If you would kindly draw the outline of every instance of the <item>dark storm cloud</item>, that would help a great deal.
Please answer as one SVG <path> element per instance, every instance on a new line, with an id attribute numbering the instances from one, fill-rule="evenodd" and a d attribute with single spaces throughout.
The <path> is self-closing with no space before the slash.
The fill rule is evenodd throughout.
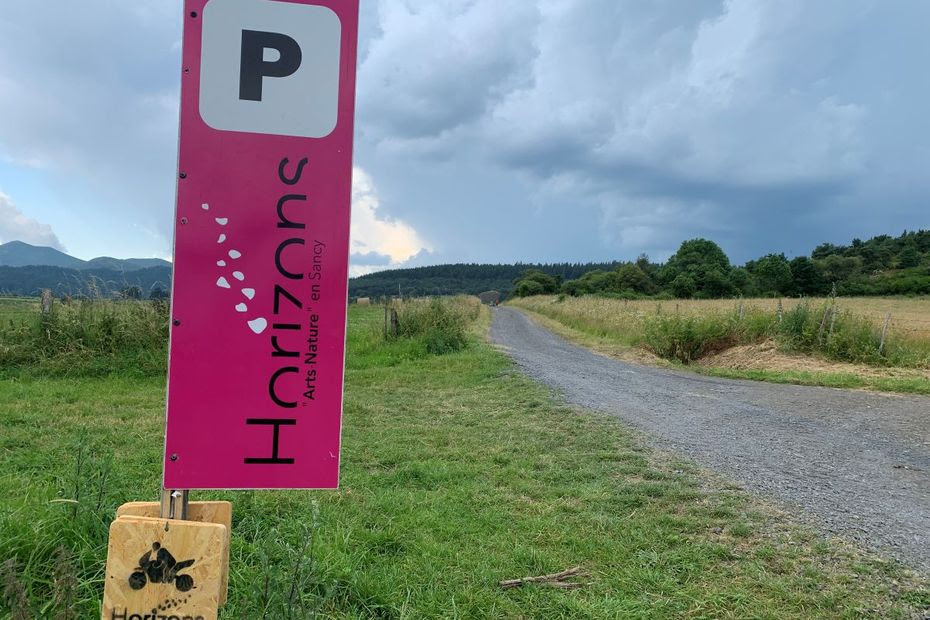
<path id="1" fill-rule="evenodd" d="M 608 253 L 630 256 L 643 251 L 666 255 L 683 239 L 703 234 L 720 240 L 740 261 L 771 250 L 805 254 L 818 242 L 929 225 L 930 219 L 911 206 L 923 201 L 929 186 L 915 161 L 925 161 L 930 141 L 921 107 L 929 94 L 928 81 L 916 71 L 914 59 L 928 52 L 922 26 L 930 20 L 930 5 L 919 2 L 765 2 L 758 0 L 695 3 L 576 0 L 520 3 L 527 16 L 516 26 L 498 2 L 432 2 L 430 12 L 407 9 L 384 25 L 371 49 L 381 51 L 364 62 L 362 76 L 393 70 L 391 82 L 370 81 L 362 92 L 374 119 L 390 130 L 372 139 L 372 149 L 411 159 L 449 153 L 515 171 L 527 190 L 527 239 L 509 238 L 510 246 L 557 258 Z M 470 32 L 485 60 L 490 53 L 477 42 L 497 41 L 502 23 L 520 44 L 493 48 L 498 58 L 487 71 L 469 55 L 436 39 L 427 43 L 416 33 L 444 31 L 468 16 Z M 577 216 L 597 221 L 597 239 L 570 237 L 535 215 L 566 201 Z M 450 84 L 468 93 L 463 110 L 449 105 L 440 121 L 407 102 L 408 91 L 435 94 L 434 106 L 456 95 Z M 500 203 L 478 211 L 489 219 L 500 217 Z M 883 218 L 872 218 L 881 195 Z M 406 214 L 413 226 L 429 218 Z M 446 59 L 441 63 L 423 63 L 433 57 Z"/>
<path id="2" fill-rule="evenodd" d="M 356 174 L 369 189 L 357 198 L 354 249 L 392 256 L 391 265 L 446 261 L 587 260 L 669 255 L 684 238 L 714 237 L 738 262 L 771 251 L 806 254 L 815 244 L 930 226 L 928 158 L 930 154 L 930 121 L 924 111 L 930 90 L 922 59 L 930 55 L 930 4 L 919 0 L 783 0 L 655 0 L 362 0 Z M 79 232 L 100 246 L 117 233 L 146 254 L 169 252 L 177 123 L 180 3 L 160 0 L 57 2 L 50 0 L 10 0 L 0 17 L 0 166 L 41 171 L 50 184 L 82 190 L 87 213 L 57 221 L 48 209 L 39 218 L 3 177 L 0 184 L 26 217 L 50 224 L 70 248 Z M 354 257 L 357 270 L 381 268 L 384 259 Z M 62 199 L 61 212 L 74 208 Z"/>

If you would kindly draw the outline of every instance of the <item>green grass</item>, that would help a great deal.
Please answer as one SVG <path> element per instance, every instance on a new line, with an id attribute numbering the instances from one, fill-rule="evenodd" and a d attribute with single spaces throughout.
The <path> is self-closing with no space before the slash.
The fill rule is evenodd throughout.
<path id="1" fill-rule="evenodd" d="M 895 565 L 873 559 L 793 525 L 740 492 L 713 481 L 691 465 L 648 450 L 612 419 L 560 406 L 545 389 L 520 375 L 506 358 L 472 335 L 465 350 L 441 356 L 428 355 L 416 339 L 382 340 L 383 314 L 379 308 L 351 308 L 341 486 L 340 491 L 199 494 L 197 498 L 230 498 L 234 503 L 231 592 L 223 618 L 287 618 L 290 606 L 301 619 L 315 612 L 330 618 L 662 618 L 856 618 L 868 615 L 905 618 L 929 602 L 926 588 Z M 120 502 L 157 498 L 160 477 L 164 384 L 161 378 L 120 377 L 44 378 L 20 373 L 0 381 L 0 560 L 15 560 L 15 573 L 6 565 L 8 593 L 21 589 L 31 605 L 27 617 L 55 617 L 56 610 L 72 606 L 74 618 L 95 618 L 101 593 L 107 526 Z M 535 586 L 503 591 L 496 584 L 501 579 L 555 572 L 579 564 L 590 573 L 585 587 L 571 591 Z M 68 572 L 54 569 L 55 563 L 75 568 L 74 596 L 67 598 Z M 0 618 L 11 611 L 0 595 Z"/>
<path id="2" fill-rule="evenodd" d="M 28 315 L 32 314 L 38 311 L 39 307 L 39 300 L 35 298 L 11 297 L 4 297 L 0 296 L 0 326 L 10 326 L 22 323 Z"/>
<path id="3" fill-rule="evenodd" d="M 692 371 L 701 374 L 726 378 L 754 380 L 774 383 L 802 385 L 849 389 L 861 389 L 884 392 L 924 395 L 930 395 L 930 381 L 919 378 L 872 377 L 845 373 L 828 373 L 804 371 L 754 370 L 693 366 L 681 366 L 681 369 Z"/>

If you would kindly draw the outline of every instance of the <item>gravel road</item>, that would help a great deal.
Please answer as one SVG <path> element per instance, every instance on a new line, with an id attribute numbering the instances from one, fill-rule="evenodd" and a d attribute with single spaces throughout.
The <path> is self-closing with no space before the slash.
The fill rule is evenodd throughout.
<path id="1" fill-rule="evenodd" d="M 684 454 L 752 490 L 803 511 L 825 531 L 845 537 L 897 559 L 925 573 L 930 573 L 930 398 L 720 379 L 630 364 L 600 356 L 572 344 L 543 328 L 515 309 L 502 307 L 495 310 L 491 330 L 491 340 L 504 348 L 528 375 L 558 390 L 568 402 L 614 415 L 658 440 L 659 445 Z"/>

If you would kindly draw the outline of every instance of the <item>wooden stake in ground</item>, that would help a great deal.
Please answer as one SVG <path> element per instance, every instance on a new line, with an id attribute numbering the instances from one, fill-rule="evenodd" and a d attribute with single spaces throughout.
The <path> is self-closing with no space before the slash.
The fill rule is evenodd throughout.
<path id="1" fill-rule="evenodd" d="M 879 355 L 882 355 L 886 342 L 887 331 L 889 327 L 891 319 L 891 314 L 889 311 L 886 315 L 883 325 L 881 335 L 880 345 L 879 350 Z"/>

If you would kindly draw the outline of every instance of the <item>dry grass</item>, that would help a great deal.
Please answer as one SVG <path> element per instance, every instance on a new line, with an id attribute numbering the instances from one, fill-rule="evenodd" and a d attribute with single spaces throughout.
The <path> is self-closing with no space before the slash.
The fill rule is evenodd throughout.
<path id="1" fill-rule="evenodd" d="M 645 318 L 663 312 L 695 316 L 736 311 L 742 303 L 746 312 L 752 309 L 776 311 L 780 300 L 786 311 L 806 301 L 816 308 L 829 302 L 826 298 L 793 298 L 697 300 L 623 300 L 592 297 L 566 298 L 560 302 L 553 296 L 540 296 L 511 301 L 516 305 L 544 314 L 570 324 L 574 323 L 604 335 L 637 331 Z M 860 298 L 837 298 L 837 307 L 840 312 L 849 311 L 856 315 L 868 318 L 879 328 L 888 314 L 892 315 L 888 333 L 904 338 L 930 344 L 930 297 L 901 298 L 883 297 L 864 297 Z"/>
<path id="2" fill-rule="evenodd" d="M 592 297 L 570 298 L 539 296 L 508 301 L 530 313 L 535 320 L 564 337 L 601 354 L 631 362 L 663 366 L 683 362 L 695 372 L 744 379 L 921 394 L 930 394 L 930 298 L 840 298 L 835 300 L 836 313 L 827 313 L 828 299 L 781 299 L 785 324 L 776 318 L 779 299 L 630 301 Z M 666 341 L 683 345 L 700 344 L 686 359 L 659 345 Z M 881 328 L 888 314 L 892 315 L 883 352 L 880 348 Z M 821 321 L 820 316 L 839 318 Z"/>

